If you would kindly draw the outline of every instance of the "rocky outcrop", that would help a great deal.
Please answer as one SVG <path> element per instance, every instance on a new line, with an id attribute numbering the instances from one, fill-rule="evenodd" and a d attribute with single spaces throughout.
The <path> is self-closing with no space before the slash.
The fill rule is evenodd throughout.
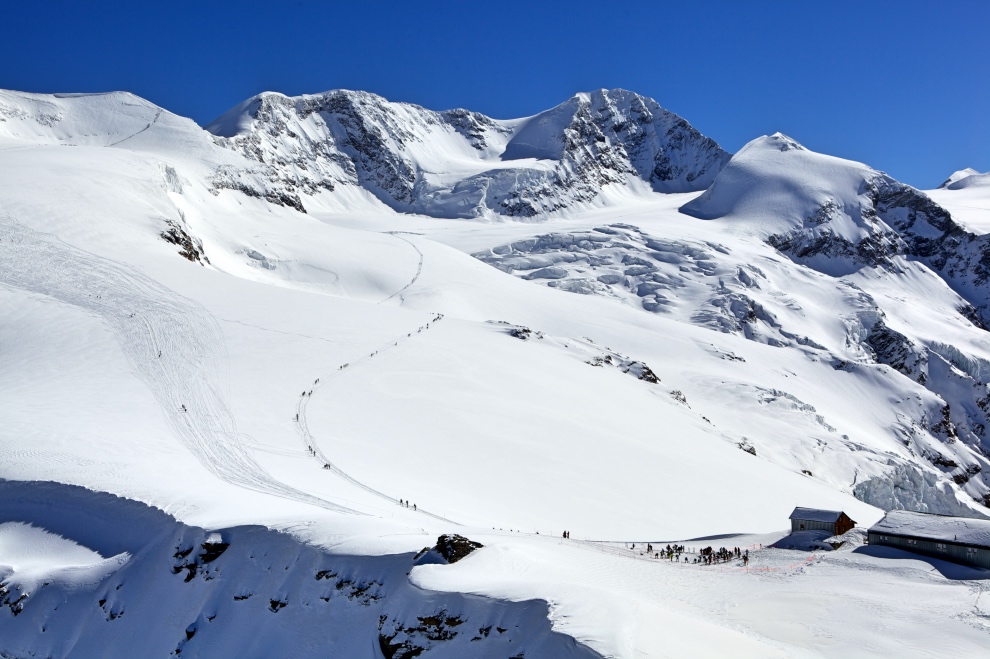
<path id="1" fill-rule="evenodd" d="M 456 534 L 447 534 L 439 536 L 436 546 L 436 551 L 449 563 L 454 563 L 465 558 L 476 550 L 482 548 L 483 544 L 470 540 L 463 536 Z"/>

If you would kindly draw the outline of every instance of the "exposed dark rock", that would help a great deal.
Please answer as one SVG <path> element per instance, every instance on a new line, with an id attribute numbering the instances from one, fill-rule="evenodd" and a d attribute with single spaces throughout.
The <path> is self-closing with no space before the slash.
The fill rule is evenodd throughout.
<path id="1" fill-rule="evenodd" d="M 934 465 L 948 469 L 954 469 L 959 466 L 957 462 L 936 451 L 925 451 L 923 454 L 926 459 Z"/>
<path id="2" fill-rule="evenodd" d="M 460 535 L 454 534 L 446 534 L 439 537 L 435 548 L 448 563 L 454 563 L 466 557 L 474 551 L 483 547 L 480 543 L 470 540 Z"/>
<path id="3" fill-rule="evenodd" d="M 746 441 L 742 441 L 737 443 L 737 447 L 746 452 L 752 454 L 750 455 L 756 456 L 757 454 L 755 448 L 750 444 Z"/>
<path id="4" fill-rule="evenodd" d="M 532 334 L 532 330 L 526 327 L 515 327 L 509 330 L 509 335 L 515 338 L 523 340 L 528 340 Z"/>
<path id="5" fill-rule="evenodd" d="M 229 543 L 221 542 L 206 542 L 201 545 L 200 559 L 204 563 L 209 563 L 220 557 L 229 547 Z"/>
<path id="6" fill-rule="evenodd" d="M 914 379 L 924 374 L 921 369 L 926 361 L 919 348 L 904 335 L 889 328 L 880 320 L 870 330 L 865 343 L 872 348 L 879 363 L 887 364 L 896 370 Z"/>
<path id="7" fill-rule="evenodd" d="M 942 409 L 940 420 L 930 428 L 931 432 L 935 435 L 943 438 L 950 443 L 957 439 L 957 432 L 951 418 L 950 407 L 947 403 Z"/>
<path id="8" fill-rule="evenodd" d="M 408 640 L 404 640 L 399 643 L 391 643 L 398 635 L 386 636 L 379 632 L 379 646 L 385 659 L 412 659 L 420 655 L 426 648 L 414 645 Z"/>
<path id="9" fill-rule="evenodd" d="M 193 238 L 176 222 L 172 220 L 165 220 L 169 227 L 160 233 L 161 238 L 170 243 L 181 247 L 179 254 L 190 261 L 202 264 L 210 262 L 203 250 L 201 242 Z"/>

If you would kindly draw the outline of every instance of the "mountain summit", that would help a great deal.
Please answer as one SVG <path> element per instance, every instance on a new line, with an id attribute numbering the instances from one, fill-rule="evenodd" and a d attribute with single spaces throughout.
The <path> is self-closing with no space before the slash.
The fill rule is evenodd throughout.
<path id="1" fill-rule="evenodd" d="M 268 92 L 249 99 L 206 126 L 224 145 L 257 162 L 269 185 L 283 186 L 288 193 L 314 196 L 346 186 L 361 186 L 394 210 L 455 218 L 498 216 L 526 218 L 583 204 L 598 203 L 610 192 L 628 188 L 666 192 L 698 191 L 707 187 L 731 156 L 680 117 L 662 108 L 656 101 L 624 90 L 604 90 L 578 94 L 554 108 L 525 119 L 496 120 L 476 112 L 460 109 L 435 112 L 413 104 L 395 103 L 366 92 L 337 90 L 294 98 Z"/>

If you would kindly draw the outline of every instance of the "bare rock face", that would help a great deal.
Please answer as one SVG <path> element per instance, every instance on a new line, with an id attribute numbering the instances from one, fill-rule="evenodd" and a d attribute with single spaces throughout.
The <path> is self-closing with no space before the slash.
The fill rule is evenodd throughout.
<path id="1" fill-rule="evenodd" d="M 271 93 L 255 96 L 207 126 L 220 145 L 235 150 L 259 164 L 255 172 L 222 171 L 215 177 L 217 188 L 237 189 L 247 194 L 302 209 L 305 195 L 331 194 L 341 186 L 360 186 L 395 210 L 445 217 L 502 216 L 532 218 L 596 199 L 605 187 L 638 184 L 662 192 L 700 191 L 709 185 L 730 156 L 711 139 L 705 137 L 682 118 L 661 108 L 655 101 L 624 90 L 603 90 L 575 96 L 557 107 L 525 120 L 500 121 L 463 109 L 435 112 L 415 105 L 390 102 L 374 94 L 341 90 L 293 98 Z M 438 153 L 448 154 L 464 166 L 456 176 L 437 175 L 446 165 L 435 161 Z"/>
<path id="2" fill-rule="evenodd" d="M 454 563 L 466 557 L 474 551 L 483 547 L 483 545 L 479 543 L 457 534 L 447 534 L 439 536 L 436 549 L 448 563 Z"/>

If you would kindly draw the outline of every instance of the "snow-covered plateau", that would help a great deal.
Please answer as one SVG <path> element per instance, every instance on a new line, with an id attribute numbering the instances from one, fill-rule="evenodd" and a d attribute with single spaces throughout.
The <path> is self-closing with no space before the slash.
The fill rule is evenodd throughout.
<path id="1" fill-rule="evenodd" d="M 865 544 L 857 529 L 831 544 L 784 537 L 795 505 L 844 511 L 865 528 L 893 509 L 990 517 L 990 175 L 961 169 L 936 190 L 921 192 L 861 163 L 815 153 L 781 133 L 757 138 L 733 155 L 648 97 L 599 89 L 527 119 L 498 120 L 467 110 L 432 111 L 362 92 L 336 91 L 293 98 L 269 92 L 249 99 L 204 128 L 128 93 L 0 95 L 0 657 L 617 657 L 990 657 L 990 573 Z M 705 566 L 693 561 L 704 546 L 748 549 L 750 559 Z M 645 551 L 683 545 L 675 561 Z"/>

